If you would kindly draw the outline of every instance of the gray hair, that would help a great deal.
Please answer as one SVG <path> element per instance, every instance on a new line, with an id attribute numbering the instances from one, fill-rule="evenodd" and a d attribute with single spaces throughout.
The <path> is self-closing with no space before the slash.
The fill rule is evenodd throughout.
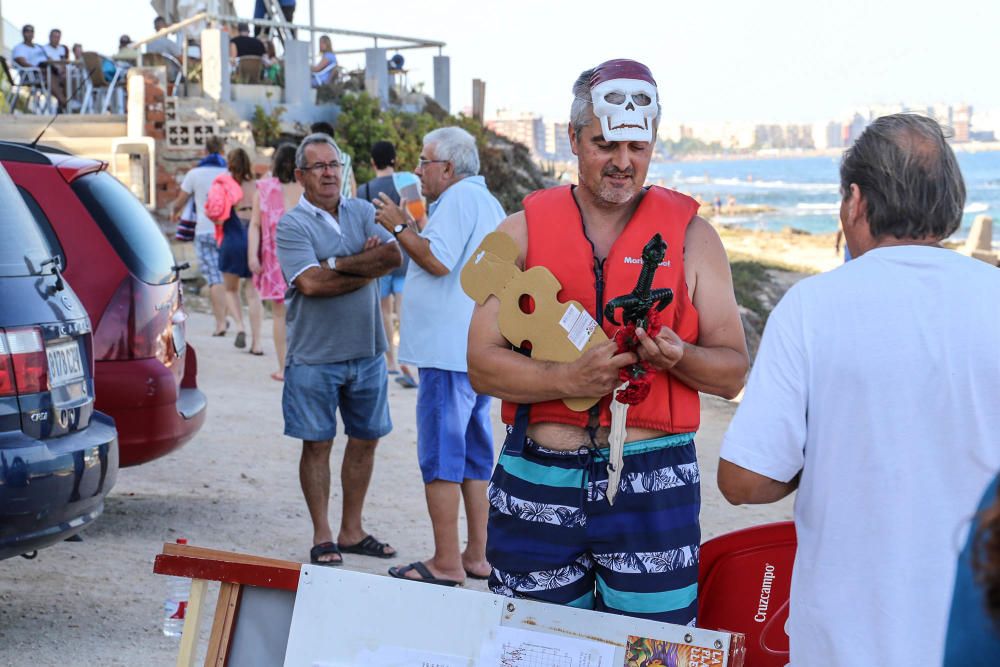
<path id="1" fill-rule="evenodd" d="M 961 224 L 966 195 L 965 185 L 956 159 L 939 124 L 933 119 L 913 114 L 894 114 L 876 119 L 844 154 L 840 169 L 842 196 L 849 196 L 851 184 L 856 184 L 865 198 L 868 223 L 873 237 L 893 236 L 898 239 L 936 238 L 940 240 L 951 235 Z"/>
<path id="2" fill-rule="evenodd" d="M 575 132 L 579 132 L 585 127 L 589 125 L 594 115 L 590 81 L 596 68 L 592 68 L 582 72 L 573 85 L 573 100 L 570 113 L 570 122 Z M 662 109 L 657 89 L 657 113 L 654 121 L 653 136 L 655 141 L 657 127 L 661 119 Z"/>
<path id="3" fill-rule="evenodd" d="M 314 133 L 305 137 L 296 149 L 295 158 L 295 164 L 298 169 L 305 169 L 306 163 L 305 150 L 307 146 L 315 144 L 326 144 L 332 147 L 336 153 L 338 161 L 342 161 L 341 155 L 341 151 L 333 139 L 327 133 Z"/>
<path id="4" fill-rule="evenodd" d="M 478 175 L 481 167 L 475 138 L 468 131 L 456 126 L 450 126 L 433 130 L 424 136 L 423 142 L 424 146 L 433 146 L 435 155 L 437 159 L 451 162 L 457 176 L 465 177 Z"/>

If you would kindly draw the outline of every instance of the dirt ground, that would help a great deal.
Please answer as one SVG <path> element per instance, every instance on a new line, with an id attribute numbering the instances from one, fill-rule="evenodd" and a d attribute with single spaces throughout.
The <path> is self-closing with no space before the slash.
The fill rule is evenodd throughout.
<path id="1" fill-rule="evenodd" d="M 185 536 L 190 544 L 290 560 L 307 558 L 311 529 L 296 475 L 300 443 L 283 436 L 280 406 L 281 385 L 267 377 L 276 364 L 267 320 L 265 324 L 265 357 L 255 357 L 232 347 L 233 337 L 211 338 L 211 317 L 193 312 L 187 329 L 190 342 L 198 349 L 200 386 L 209 398 L 209 414 L 202 432 L 181 450 L 143 466 L 123 469 L 105 507 L 104 515 L 84 533 L 82 543 L 64 543 L 42 550 L 34 561 L 15 558 L 0 562 L 0 666 L 97 665 L 145 666 L 174 664 L 179 641 L 161 634 L 165 581 L 151 569 L 163 542 Z M 347 555 L 346 568 L 382 575 L 389 565 L 428 557 L 432 544 L 415 450 L 415 392 L 389 383 L 394 431 L 380 443 L 374 476 L 366 507 L 367 529 L 400 550 L 397 562 Z M 712 396 L 702 401 L 702 427 L 698 439 L 703 485 L 702 527 L 705 539 L 739 528 L 791 517 L 791 498 L 769 507 L 730 507 L 714 485 L 719 445 L 736 405 Z M 333 480 L 339 480 L 339 457 L 343 450 L 343 437 L 335 442 Z M 339 483 L 334 482 L 330 516 L 339 519 Z M 494 431 L 500 445 L 499 404 L 494 405 Z M 210 624 L 215 590 L 210 590 L 205 626 Z M 485 591 L 484 583 L 470 581 L 468 587 Z M 202 634 L 202 657 L 208 629 Z"/>

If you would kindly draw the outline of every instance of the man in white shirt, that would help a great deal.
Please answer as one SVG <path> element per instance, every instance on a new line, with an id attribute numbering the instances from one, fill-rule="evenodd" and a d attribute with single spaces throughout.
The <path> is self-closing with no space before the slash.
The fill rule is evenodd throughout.
<path id="1" fill-rule="evenodd" d="M 420 369 L 417 402 L 418 455 L 435 540 L 435 552 L 431 558 L 388 570 L 391 576 L 445 585 L 456 585 L 468 578 L 487 579 L 491 569 L 485 555 L 488 509 L 487 484 L 493 468 L 492 432 L 489 415 L 490 397 L 477 394 L 469 382 L 466 358 L 467 333 L 475 303 L 461 290 L 460 271 L 484 237 L 498 226 L 506 214 L 479 174 L 480 162 L 474 137 L 459 127 L 444 127 L 426 134 L 417 170 L 424 195 L 435 200 L 423 232 L 409 223 L 408 215 L 383 192 L 375 202 L 377 221 L 392 232 L 411 260 L 404 284 L 399 360 Z M 464 551 L 460 549 L 458 523 L 460 499 L 465 503 L 469 539 Z"/>
<path id="2" fill-rule="evenodd" d="M 42 73 L 48 80 L 48 86 L 50 94 L 57 99 L 61 111 L 65 107 L 66 97 L 64 73 L 61 68 L 55 66 L 44 69 L 45 62 L 65 59 L 65 54 L 61 51 L 54 50 L 50 53 L 46 48 L 33 42 L 34 30 L 32 25 L 28 24 L 22 27 L 23 42 L 15 46 L 12 51 L 12 57 L 16 65 L 25 68 L 43 67 Z M 60 31 L 54 29 L 52 33 L 56 34 L 56 46 L 61 35 Z M 35 84 L 39 83 L 37 79 L 33 79 Z M 30 75 L 27 80 L 31 81 Z M 50 43 L 52 38 L 50 34 Z"/>
<path id="3" fill-rule="evenodd" d="M 774 502 L 798 489 L 794 515 L 798 541 L 787 626 L 793 666 L 940 664 L 957 559 L 979 495 L 1000 467 L 1000 353 L 1000 270 L 942 247 L 939 242 L 959 229 L 966 191 L 957 162 L 936 121 L 903 113 L 876 119 L 844 156 L 840 170 L 842 198 L 840 216 L 848 248 L 855 259 L 833 271 L 803 280 L 790 290 L 770 316 L 744 398 L 723 441 L 718 477 L 720 489 L 733 504 Z"/>
<path id="4" fill-rule="evenodd" d="M 219 267 L 219 248 L 216 238 L 216 223 L 209 218 L 205 212 L 205 206 L 210 188 L 215 178 L 227 171 L 226 161 L 222 156 L 225 142 L 223 138 L 217 135 L 211 135 L 205 141 L 206 156 L 202 158 L 197 166 L 186 173 L 180 185 L 181 192 L 171 206 L 173 222 L 178 221 L 189 199 L 193 198 L 197 220 L 193 240 L 199 264 L 199 271 L 208 283 L 210 300 L 215 322 L 215 329 L 212 335 L 217 337 L 225 335 L 227 327 L 225 293 L 222 276 Z"/>
<path id="5" fill-rule="evenodd" d="M 181 46 L 169 37 L 165 35 L 146 43 L 146 53 L 157 53 L 166 54 L 179 59 L 182 54 Z M 158 16 L 154 21 L 154 30 L 158 32 L 166 28 L 167 24 L 166 20 L 162 17 Z"/>
<path id="6" fill-rule="evenodd" d="M 61 30 L 57 29 L 51 29 L 49 37 L 49 42 L 42 47 L 46 55 L 47 61 L 65 61 L 69 60 L 69 55 L 68 48 L 60 43 L 61 37 Z"/>
<path id="7" fill-rule="evenodd" d="M 22 67 L 37 67 L 44 63 L 47 59 L 46 53 L 43 47 L 33 42 L 34 32 L 34 27 L 29 24 L 22 27 L 22 32 L 23 42 L 14 46 L 12 53 L 12 57 L 15 63 Z"/>

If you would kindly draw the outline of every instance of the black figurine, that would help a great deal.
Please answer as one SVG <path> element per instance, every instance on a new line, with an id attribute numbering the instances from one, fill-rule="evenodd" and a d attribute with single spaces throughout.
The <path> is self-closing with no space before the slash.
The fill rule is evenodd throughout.
<path id="1" fill-rule="evenodd" d="M 664 258 L 668 246 L 657 232 L 643 248 L 642 257 L 642 268 L 635 287 L 631 293 L 614 298 L 606 304 L 604 312 L 606 318 L 615 325 L 620 325 L 614 318 L 615 311 L 621 308 L 623 323 L 628 324 L 634 323 L 636 327 L 647 328 L 647 313 L 655 305 L 658 312 L 666 308 L 674 298 L 671 288 L 651 289 L 656 269 Z"/>

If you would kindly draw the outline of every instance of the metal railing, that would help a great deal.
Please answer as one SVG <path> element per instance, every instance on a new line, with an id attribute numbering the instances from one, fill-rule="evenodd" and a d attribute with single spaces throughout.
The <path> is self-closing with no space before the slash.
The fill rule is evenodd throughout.
<path id="1" fill-rule="evenodd" d="M 213 21 L 222 24 L 246 23 L 252 25 L 266 27 L 278 27 L 310 32 L 311 37 L 315 38 L 316 33 L 333 34 L 370 39 L 374 40 L 374 46 L 379 47 L 379 40 L 385 40 L 404 43 L 399 45 L 388 45 L 384 47 L 390 50 L 396 50 L 422 48 L 438 48 L 440 53 L 446 43 L 441 41 L 395 35 L 289 23 L 264 19 L 248 19 L 235 16 L 214 14 L 207 12 L 203 12 L 171 25 L 145 38 L 132 42 L 133 47 L 144 45 L 156 39 L 173 34 L 201 21 Z M 365 49 L 349 49 L 347 50 L 334 50 L 335 54 L 363 53 Z"/>

